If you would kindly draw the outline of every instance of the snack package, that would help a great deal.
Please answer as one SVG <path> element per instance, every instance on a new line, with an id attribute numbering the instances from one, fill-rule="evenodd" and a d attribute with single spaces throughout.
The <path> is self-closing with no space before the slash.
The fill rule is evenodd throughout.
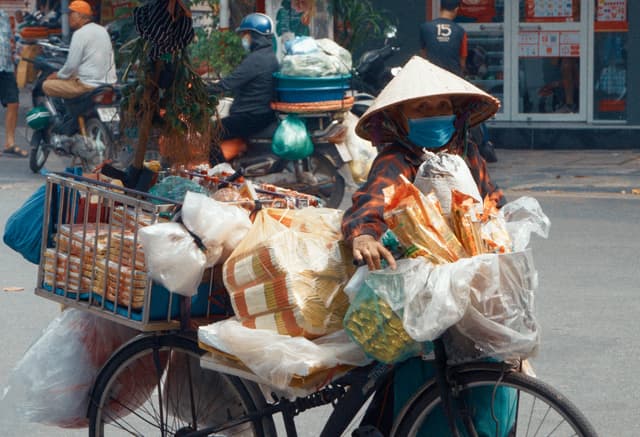
<path id="1" fill-rule="evenodd" d="M 451 262 L 467 256 L 463 247 L 449 226 L 443 215 L 438 201 L 433 194 L 425 196 L 410 182 L 401 174 L 401 185 L 392 185 L 384 189 L 385 202 L 384 213 L 385 222 L 403 246 L 407 248 L 409 257 L 421 256 L 436 264 Z"/>
<path id="2" fill-rule="evenodd" d="M 484 244 L 486 252 L 493 253 L 506 253 L 512 251 L 513 243 L 509 234 L 504 216 L 498 210 L 496 201 L 486 195 L 481 220 L 481 234 Z"/>
<path id="3" fill-rule="evenodd" d="M 480 203 L 474 198 L 454 189 L 451 194 L 451 220 L 455 234 L 462 244 L 467 253 L 471 256 L 474 256 L 485 252 L 483 240 L 481 236 L 481 222 L 479 216 L 479 211 Z"/>
<path id="4" fill-rule="evenodd" d="M 308 233 L 301 231 L 302 222 L 291 215 L 289 224 L 299 223 L 298 230 L 286 226 L 273 218 L 267 210 L 260 210 L 249 232 L 223 265 L 223 279 L 236 315 L 244 326 L 271 328 L 282 334 L 306 336 L 310 338 L 326 334 L 340 328 L 340 322 L 348 306 L 348 300 L 344 294 L 343 289 L 353 268 L 350 256 L 343 242 L 325 237 L 332 234 L 320 228 L 318 234 L 311 228 Z M 284 213 L 278 212 L 283 222 L 286 217 Z"/>

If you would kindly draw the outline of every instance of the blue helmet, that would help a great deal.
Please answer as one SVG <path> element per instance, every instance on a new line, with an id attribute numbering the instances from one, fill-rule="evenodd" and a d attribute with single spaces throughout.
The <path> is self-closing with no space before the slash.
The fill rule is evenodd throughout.
<path id="1" fill-rule="evenodd" d="M 252 31 L 262 35 L 271 35 L 273 32 L 273 25 L 272 21 L 270 17 L 264 14 L 260 13 L 251 13 L 243 18 L 239 26 L 236 30 L 236 32 L 248 31 Z"/>

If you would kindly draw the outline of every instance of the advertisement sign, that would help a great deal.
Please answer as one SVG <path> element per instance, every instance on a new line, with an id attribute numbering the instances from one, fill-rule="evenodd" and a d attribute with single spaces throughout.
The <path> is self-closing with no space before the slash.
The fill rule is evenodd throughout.
<path id="1" fill-rule="evenodd" d="M 628 31 L 627 10 L 627 0 L 597 0 L 596 11 L 595 32 L 618 31 Z"/>
<path id="2" fill-rule="evenodd" d="M 492 21 L 496 15 L 495 0 L 462 0 L 460 3 L 460 7 L 458 15 L 473 19 L 473 22 L 484 23 L 494 22 Z"/>
<path id="3" fill-rule="evenodd" d="M 526 0 L 526 8 L 525 12 L 526 22 L 565 22 L 578 21 L 579 17 L 578 0 Z"/>
<path id="4" fill-rule="evenodd" d="M 578 31 L 523 31 L 519 33 L 519 57 L 524 58 L 565 57 L 580 57 L 580 36 Z"/>

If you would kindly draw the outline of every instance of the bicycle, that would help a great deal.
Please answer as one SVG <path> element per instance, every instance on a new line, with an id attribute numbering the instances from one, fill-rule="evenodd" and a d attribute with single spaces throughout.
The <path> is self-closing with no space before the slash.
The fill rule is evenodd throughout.
<path id="1" fill-rule="evenodd" d="M 286 435 L 292 437 L 297 435 L 294 418 L 303 412 L 316 407 L 333 404 L 334 410 L 319 435 L 325 437 L 342 435 L 358 412 L 391 372 L 392 366 L 378 363 L 356 368 L 309 396 L 292 400 L 274 397 L 272 404 L 263 397 L 255 383 L 232 375 L 208 371 L 199 366 L 200 355 L 204 353 L 193 339 L 180 332 L 144 335 L 125 346 L 111 357 L 99 376 L 94 387 L 90 409 L 90 436 L 108 436 L 113 431 L 125 431 L 133 435 L 148 435 L 149 429 L 158 430 L 157 434 L 183 437 L 237 435 L 276 436 L 273 415 L 282 414 Z M 507 363 L 477 362 L 447 367 L 443 340 L 435 340 L 435 358 L 441 372 L 416 392 L 395 421 L 391 436 L 419 436 L 422 423 L 439 404 L 443 404 L 451 417 L 457 418 L 458 435 L 477 435 L 473 421 L 462 401 L 470 388 L 489 387 L 495 392 L 495 387 L 509 387 L 516 390 L 518 414 L 507 433 L 504 428 L 495 435 L 543 435 L 562 435 L 597 436 L 596 432 L 581 412 L 561 394 L 543 382 L 520 373 Z M 135 392 L 143 395 L 146 399 L 140 404 L 141 398 L 134 397 L 131 402 L 116 393 L 124 381 L 140 381 L 140 388 L 125 390 L 125 395 Z M 134 378 L 133 373 L 146 360 L 155 363 L 156 374 L 144 379 Z M 229 397 L 221 401 L 214 387 L 222 388 L 219 393 Z"/>
<path id="2" fill-rule="evenodd" d="M 89 292 L 72 287 L 71 269 L 65 263 L 62 273 L 49 275 L 43 262 L 40 267 L 36 294 L 143 331 L 111 354 L 98 375 L 91 391 L 88 412 L 90 437 L 118 435 L 154 435 L 184 437 L 234 435 L 277 436 L 274 416 L 281 415 L 287 437 L 297 436 L 294 418 L 307 410 L 330 404 L 335 408 L 318 436 L 327 437 L 342 435 L 370 398 L 384 386 L 395 366 L 376 362 L 363 367 L 341 369 L 336 379 L 330 370 L 312 394 L 292 399 L 272 394 L 269 401 L 248 372 L 213 370 L 207 367 L 207 353 L 198 343 L 194 330 L 203 316 L 205 323 L 232 315 L 225 309 L 224 293 L 220 297 L 221 312 L 210 311 L 219 283 L 212 271 L 204 293 L 207 309 L 202 313 L 193 310 L 198 302 L 185 297 L 174 300 L 171 292 L 159 317 L 151 295 L 152 288 L 155 299 L 159 294 L 150 281 L 141 289 L 133 287 L 135 274 L 125 280 L 123 245 L 119 244 L 114 259 L 104 266 L 98 262 L 98 239 L 91 240 L 104 226 L 107 249 L 110 242 L 125 238 L 125 229 L 137 228 L 139 222 L 152 223 L 171 209 L 170 205 L 153 203 L 141 198 L 149 195 L 86 180 L 72 175 L 48 175 L 45 211 L 53 210 L 56 214 L 44 214 L 43 241 L 50 240 L 50 221 L 67 224 L 67 253 L 60 247 L 42 249 L 42 257 L 57 260 L 58 252 L 70 259 L 75 254 L 80 272 L 88 272 Z M 472 389 L 484 387 L 493 416 L 498 416 L 493 405 L 499 387 L 511 388 L 515 408 L 504 423 L 493 423 L 497 436 L 552 435 L 569 430 L 571 435 L 590 437 L 598 435 L 586 418 L 571 402 L 549 385 L 521 373 L 514 364 L 494 362 L 472 362 L 455 365 L 448 365 L 444 339 L 433 341 L 436 375 L 416 391 L 395 419 L 391 436 L 422 436 L 422 427 L 435 409 L 442 405 L 451 435 L 479 435 L 472 405 L 465 400 Z M 97 280 L 96 268 L 113 274 L 101 282 Z M 131 252 L 127 255 L 130 260 L 137 260 L 135 233 Z M 56 260 L 52 270 L 57 273 L 61 265 Z"/>

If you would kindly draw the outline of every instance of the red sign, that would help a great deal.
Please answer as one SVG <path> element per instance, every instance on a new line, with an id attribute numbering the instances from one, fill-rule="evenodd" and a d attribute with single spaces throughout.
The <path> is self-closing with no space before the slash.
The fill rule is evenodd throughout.
<path id="1" fill-rule="evenodd" d="M 627 10 L 627 0 L 597 0 L 596 18 L 595 25 L 595 31 L 599 32 L 614 31 L 628 31 Z"/>
<path id="2" fill-rule="evenodd" d="M 545 23 L 552 22 L 568 22 L 579 21 L 579 5 L 577 0 L 526 0 L 526 8 L 525 12 L 526 22 L 541 22 Z"/>
<path id="3" fill-rule="evenodd" d="M 492 21 L 496 14 L 495 4 L 495 0 L 462 0 L 460 3 L 459 15 L 472 18 L 477 22 L 487 23 Z"/>

